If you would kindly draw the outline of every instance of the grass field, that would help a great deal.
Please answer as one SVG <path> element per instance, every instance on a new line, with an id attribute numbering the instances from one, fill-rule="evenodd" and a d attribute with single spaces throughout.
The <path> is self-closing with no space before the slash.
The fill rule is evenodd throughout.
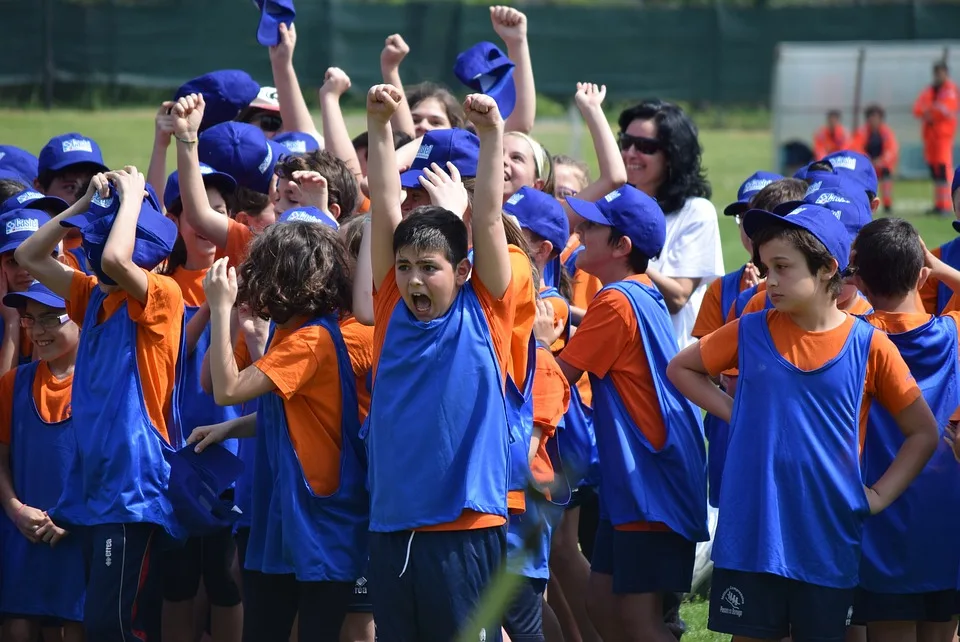
<path id="1" fill-rule="evenodd" d="M 0 143 L 20 146 L 36 154 L 47 140 L 57 134 L 76 131 L 96 139 L 102 147 L 107 164 L 114 166 L 133 164 L 145 172 L 148 165 L 153 137 L 153 109 L 126 109 L 113 111 L 30 111 L 0 110 Z M 700 134 L 704 150 L 704 163 L 714 190 L 713 201 L 719 210 L 734 200 L 740 183 L 753 172 L 771 167 L 771 140 L 768 132 L 725 130 L 705 130 Z M 897 182 L 894 195 L 896 214 L 910 220 L 918 229 L 929 247 L 937 246 L 955 236 L 949 221 L 922 215 L 930 205 L 932 188 L 928 181 Z M 552 120 L 539 123 L 533 135 L 553 153 L 569 153 L 585 160 L 595 169 L 596 165 L 589 136 L 577 133 L 566 120 Z M 683 638 L 692 642 L 714 642 L 725 638 L 707 630 L 707 604 L 701 600 L 683 606 L 682 615 L 688 626 L 688 634 Z M 738 231 L 732 219 L 720 216 L 720 225 L 726 269 L 730 270 L 743 262 L 745 254 L 740 244 Z M 353 114 L 346 119 L 352 136 L 366 129 L 362 114 Z M 168 158 L 168 171 L 174 170 L 172 150 Z"/>

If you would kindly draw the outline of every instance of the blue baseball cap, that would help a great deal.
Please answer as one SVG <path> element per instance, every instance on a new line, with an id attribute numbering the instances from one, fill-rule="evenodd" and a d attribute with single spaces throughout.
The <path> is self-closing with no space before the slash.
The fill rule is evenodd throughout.
<path id="1" fill-rule="evenodd" d="M 279 26 L 282 22 L 289 28 L 296 16 L 293 0 L 254 0 L 261 12 L 261 16 L 257 32 L 257 39 L 260 45 L 268 47 L 279 45 Z"/>
<path id="2" fill-rule="evenodd" d="M 743 228 L 749 238 L 753 238 L 758 231 L 772 225 L 785 226 L 808 231 L 821 242 L 837 261 L 841 271 L 847 268 L 851 246 L 851 236 L 845 226 L 831 209 L 815 204 L 802 203 L 783 215 L 753 208 L 745 213 L 743 221 Z"/>
<path id="3" fill-rule="evenodd" d="M 954 171 L 951 188 L 951 194 L 954 194 L 960 186 L 960 167 L 957 167 Z"/>
<path id="4" fill-rule="evenodd" d="M 92 138 L 86 137 L 78 133 L 68 133 L 52 138 L 40 152 L 38 164 L 38 175 L 50 171 L 58 171 L 74 165 L 88 165 L 95 166 L 97 172 L 105 172 L 110 170 L 104 162 L 101 151 L 98 145 Z"/>
<path id="5" fill-rule="evenodd" d="M 14 210 L 26 208 L 34 209 L 44 211 L 48 213 L 58 214 L 67 209 L 68 205 L 65 201 L 57 197 L 47 196 L 33 189 L 27 189 L 16 194 L 0 204 L 0 215 Z"/>
<path id="6" fill-rule="evenodd" d="M 568 196 L 566 202 L 577 214 L 588 221 L 602 225 L 612 227 L 629 238 L 635 248 L 648 258 L 653 258 L 659 255 L 665 243 L 665 216 L 656 201 L 641 191 L 628 184 L 611 192 L 594 203 Z"/>
<path id="7" fill-rule="evenodd" d="M 200 170 L 204 185 L 214 187 L 223 194 L 230 194 L 236 190 L 237 184 L 233 177 L 228 174 L 217 171 L 208 165 L 200 162 Z M 164 191 L 164 206 L 168 211 L 174 203 L 180 198 L 180 191 L 178 175 L 178 171 L 174 171 L 168 177 Z"/>
<path id="8" fill-rule="evenodd" d="M 217 124 L 234 120 L 257 96 L 261 87 L 247 72 L 239 70 L 218 70 L 195 78 L 182 85 L 174 95 L 174 100 L 193 94 L 200 94 L 204 97 L 205 108 L 199 131 L 203 131 Z"/>
<path id="9" fill-rule="evenodd" d="M 65 309 L 66 305 L 64 300 L 38 281 L 34 281 L 25 292 L 11 292 L 5 295 L 2 301 L 4 305 L 10 308 L 20 308 L 25 307 L 27 300 L 31 300 L 46 306 L 54 308 L 61 308 Z"/>
<path id="10" fill-rule="evenodd" d="M 847 173 L 851 179 L 861 186 L 863 190 L 868 191 L 876 195 L 878 191 L 878 179 L 872 162 L 866 155 L 853 151 L 839 151 L 828 155 L 821 160 L 829 162 L 834 169 L 840 173 Z"/>
<path id="11" fill-rule="evenodd" d="M 289 153 L 294 154 L 303 154 L 320 150 L 320 144 L 314 136 L 303 132 L 285 132 L 275 136 L 272 140 L 276 143 L 286 147 Z"/>
<path id="12" fill-rule="evenodd" d="M 457 56 L 454 73 L 461 82 L 476 92 L 482 93 L 495 99 L 502 117 L 506 119 L 514 109 L 516 101 L 516 90 L 513 76 L 515 65 L 497 46 L 489 42 L 480 42 Z"/>
<path id="13" fill-rule="evenodd" d="M 22 179 L 28 186 L 33 184 L 37 177 L 39 162 L 37 157 L 23 149 L 10 145 L 0 145 L 0 170 L 4 170 L 12 172 Z"/>
<path id="14" fill-rule="evenodd" d="M 433 130 L 425 133 L 410 169 L 401 173 L 401 185 L 406 189 L 422 188 L 419 181 L 423 169 L 435 162 L 446 171 L 446 163 L 451 162 L 456 166 L 462 177 L 476 177 L 479 154 L 479 138 L 473 133 L 463 129 L 454 128 L 452 129 Z"/>
<path id="15" fill-rule="evenodd" d="M 264 194 L 269 194 L 276 164 L 281 156 L 287 155 L 288 151 L 285 147 L 268 140 L 260 128 L 246 123 L 226 122 L 212 126 L 199 137 L 198 151 L 200 160 L 220 172 L 228 174 L 234 178 L 239 186 Z"/>
<path id="16" fill-rule="evenodd" d="M 744 181 L 738 190 L 737 201 L 727 206 L 724 210 L 724 215 L 731 216 L 742 214 L 748 209 L 750 200 L 766 186 L 784 178 L 781 175 L 764 171 L 757 171 Z"/>
<path id="17" fill-rule="evenodd" d="M 529 230 L 551 242 L 556 252 L 562 252 L 570 236 L 568 219 L 560 202 L 550 195 L 530 187 L 523 186 L 503 204 L 503 210 L 516 218 L 521 227 Z"/>
<path id="18" fill-rule="evenodd" d="M 310 207 L 302 207 L 292 208 L 284 212 L 276 222 L 281 223 L 294 222 L 298 221 L 323 224 L 338 230 L 339 225 L 335 219 L 328 214 L 315 207 Z"/>
<path id="19" fill-rule="evenodd" d="M 853 189 L 841 190 L 832 188 L 809 191 L 801 203 L 817 205 L 828 209 L 837 217 L 847 230 L 850 236 L 851 244 L 861 229 L 872 220 L 872 213 L 863 190 L 854 187 Z M 775 213 L 784 213 L 802 204 L 798 202 L 784 204 L 775 208 Z"/>
<path id="20" fill-rule="evenodd" d="M 11 211 L 0 216 L 0 254 L 15 250 L 25 240 L 51 219 L 49 215 L 38 209 L 24 208 Z"/>

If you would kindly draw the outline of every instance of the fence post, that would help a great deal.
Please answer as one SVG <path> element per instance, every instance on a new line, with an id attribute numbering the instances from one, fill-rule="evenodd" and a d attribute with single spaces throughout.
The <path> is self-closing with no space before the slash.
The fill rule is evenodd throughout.
<path id="1" fill-rule="evenodd" d="M 44 31 L 42 40 L 44 49 L 42 76 L 44 109 L 52 110 L 55 79 L 55 68 L 52 21 L 54 12 L 52 5 L 54 0 L 43 0 L 41 9 L 43 16 Z"/>

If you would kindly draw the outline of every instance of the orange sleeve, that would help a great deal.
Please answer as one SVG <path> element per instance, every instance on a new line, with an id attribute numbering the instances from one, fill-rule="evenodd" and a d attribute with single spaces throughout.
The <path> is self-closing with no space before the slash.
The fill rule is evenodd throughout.
<path id="1" fill-rule="evenodd" d="M 317 343 L 322 340 L 321 335 L 332 345 L 329 335 L 321 326 L 311 326 L 291 333 L 273 342 L 263 357 L 253 364 L 272 381 L 283 398 L 289 401 L 318 370 L 317 351 Z"/>
<path id="2" fill-rule="evenodd" d="M 58 258 L 64 264 L 76 271 L 84 271 L 75 255 L 64 247 L 63 251 Z"/>
<path id="3" fill-rule="evenodd" d="M 373 361 L 374 375 L 381 354 L 390 319 L 397 305 L 402 299 L 397 285 L 395 268 L 390 268 L 382 283 L 373 291 L 374 315 L 374 344 Z"/>
<path id="4" fill-rule="evenodd" d="M 637 322 L 631 305 L 624 294 L 612 289 L 601 292 L 588 307 L 577 330 L 560 356 L 562 360 L 578 370 L 588 372 L 600 378 L 604 377 L 628 345 L 637 331 Z"/>
<path id="5" fill-rule="evenodd" d="M 739 319 L 738 318 L 699 340 L 700 355 L 706 370 L 713 378 L 726 371 L 738 368 Z"/>
<path id="6" fill-rule="evenodd" d="M 553 308 L 554 316 L 554 323 L 561 323 L 565 329 L 569 322 L 569 304 L 563 299 L 559 297 L 546 297 L 545 300 L 549 300 Z M 563 333 L 550 347 L 553 353 L 558 353 L 566 346 L 566 340 Z"/>
<path id="7" fill-rule="evenodd" d="M 69 297 L 66 301 L 66 309 L 69 316 L 76 324 L 81 326 L 86 312 L 93 289 L 97 287 L 98 281 L 95 276 L 89 276 L 80 271 L 75 271 L 72 276 Z"/>
<path id="8" fill-rule="evenodd" d="M 939 280 L 931 275 L 926 280 L 923 285 L 919 288 L 919 294 L 923 303 L 924 310 L 930 314 L 936 314 L 937 308 Z M 942 258 L 942 247 L 938 247 L 930 251 L 937 259 Z M 944 309 L 957 309 L 949 305 Z"/>
<path id="9" fill-rule="evenodd" d="M 930 104 L 931 92 L 929 87 L 925 87 L 918 96 L 913 107 L 913 113 L 916 118 L 923 118 L 925 110 L 929 108 Z"/>
<path id="10" fill-rule="evenodd" d="M 555 359 L 547 350 L 538 349 L 536 353 L 536 371 L 532 389 L 533 403 L 534 424 L 541 429 L 542 434 L 545 438 L 554 436 L 557 426 L 567 410 L 570 399 L 570 386 Z"/>
<path id="11" fill-rule="evenodd" d="M 374 340 L 374 328 L 352 320 L 340 327 L 350 358 L 356 382 L 356 389 L 358 401 L 360 422 L 364 421 L 369 412 L 370 402 L 370 392 L 367 388 L 367 374 L 372 370 L 373 364 Z"/>
<path id="12" fill-rule="evenodd" d="M 716 279 L 710 283 L 702 301 L 700 309 L 693 329 L 691 335 L 695 338 L 700 338 L 716 330 L 724 324 L 723 313 L 721 309 L 721 291 L 722 279 Z"/>
<path id="13" fill-rule="evenodd" d="M 230 264 L 235 267 L 239 266 L 246 258 L 249 244 L 253 239 L 253 233 L 250 228 L 232 219 L 228 219 L 227 242 L 223 252 L 230 260 Z"/>
<path id="14" fill-rule="evenodd" d="M 532 323 L 535 316 L 535 293 L 533 289 L 529 260 L 523 251 L 511 245 L 509 251 L 512 270 L 511 280 L 502 298 L 497 300 L 489 291 L 476 273 L 470 278 L 489 325 L 495 352 L 505 377 L 509 369 L 511 374 L 524 373 L 523 377 L 514 376 L 514 380 L 519 387 L 524 384 L 527 344 L 532 331 Z M 524 310 L 525 318 L 529 317 L 529 325 L 525 330 L 521 327 L 515 327 L 515 322 L 521 314 L 517 313 L 521 303 L 526 303 L 529 298 L 529 310 Z M 525 334 L 527 340 L 523 342 L 522 355 L 518 355 L 519 345 L 514 347 L 514 334 Z"/>
<path id="15" fill-rule="evenodd" d="M 14 385 L 17 368 L 13 368 L 0 377 L 0 443 L 10 446 L 12 427 L 14 398 Z"/>
<path id="16" fill-rule="evenodd" d="M 130 319 L 136 323 L 138 327 L 147 329 L 153 334 L 159 337 L 165 337 L 170 335 L 173 325 L 181 323 L 184 312 L 184 302 L 182 292 L 176 281 L 169 277 L 143 270 L 148 280 L 146 303 L 142 303 L 133 297 L 127 297 L 127 308 Z"/>
<path id="17" fill-rule="evenodd" d="M 246 341 L 242 336 L 239 336 L 234 345 L 234 357 L 239 371 L 241 371 L 252 364 L 252 361 Z"/>
<path id="18" fill-rule="evenodd" d="M 357 214 L 360 215 L 368 213 L 370 209 L 370 199 L 366 195 L 362 195 L 362 200 L 359 204 L 356 211 Z"/>
<path id="19" fill-rule="evenodd" d="M 866 375 L 866 394 L 875 399 L 894 417 L 914 402 L 921 396 L 921 392 L 907 365 L 891 340 L 882 331 L 875 331 L 871 342 Z"/>

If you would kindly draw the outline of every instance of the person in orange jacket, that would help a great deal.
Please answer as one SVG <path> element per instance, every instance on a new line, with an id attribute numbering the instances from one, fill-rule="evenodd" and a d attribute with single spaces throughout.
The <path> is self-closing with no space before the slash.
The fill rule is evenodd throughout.
<path id="1" fill-rule="evenodd" d="M 820 160 L 832 153 L 846 149 L 850 141 L 849 133 L 841 123 L 841 112 L 837 110 L 829 110 L 826 116 L 826 124 L 817 131 L 814 136 L 814 160 Z"/>
<path id="2" fill-rule="evenodd" d="M 922 133 L 925 160 L 929 166 L 934 184 L 934 207 L 930 213 L 950 215 L 952 208 L 951 196 L 949 187 L 952 179 L 952 148 L 957 125 L 958 97 L 957 87 L 949 77 L 946 61 L 938 61 L 933 68 L 933 83 L 921 91 L 914 105 L 913 115 L 922 121 Z"/>
<path id="3" fill-rule="evenodd" d="M 892 180 L 898 160 L 899 146 L 893 131 L 885 122 L 885 110 L 880 106 L 875 104 L 868 106 L 865 110 L 865 123 L 855 131 L 851 145 L 851 149 L 869 157 L 873 163 L 879 181 L 880 195 L 885 213 L 890 214 L 892 210 Z"/>

